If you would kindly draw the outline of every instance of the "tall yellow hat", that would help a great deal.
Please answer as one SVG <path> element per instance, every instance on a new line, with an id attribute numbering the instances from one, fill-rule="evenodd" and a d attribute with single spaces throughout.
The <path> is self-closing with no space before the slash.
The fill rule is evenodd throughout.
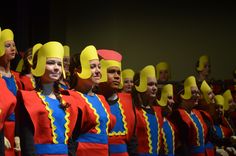
<path id="1" fill-rule="evenodd" d="M 224 110 L 229 110 L 229 101 L 232 100 L 233 100 L 233 98 L 230 90 L 228 89 L 223 93 L 224 101 Z"/>
<path id="2" fill-rule="evenodd" d="M 4 55 L 5 53 L 5 42 L 8 41 L 14 41 L 14 35 L 12 31 L 13 30 L 7 29 L 3 29 L 5 30 L 1 31 L 0 44 L 0 57 Z"/>
<path id="3" fill-rule="evenodd" d="M 63 46 L 64 50 L 64 57 L 70 57 L 70 47 L 67 45 L 65 45 Z"/>
<path id="4" fill-rule="evenodd" d="M 122 55 L 119 53 L 113 50 L 110 50 L 102 49 L 97 51 L 100 58 L 101 58 L 100 62 L 101 66 L 101 72 L 102 76 L 100 82 L 107 82 L 107 69 L 110 67 L 119 67 L 121 71 L 121 65 Z"/>
<path id="5" fill-rule="evenodd" d="M 204 80 L 201 85 L 200 89 L 204 97 L 204 98 L 209 105 L 210 101 L 208 94 L 210 92 L 212 92 L 212 90 L 210 86 L 209 86 L 205 80 Z"/>
<path id="6" fill-rule="evenodd" d="M 122 70 L 122 77 L 123 79 L 128 78 L 129 78 L 133 79 L 135 72 L 131 69 L 127 68 L 127 69 Z"/>
<path id="7" fill-rule="evenodd" d="M 208 62 L 209 62 L 209 57 L 207 55 L 203 55 L 199 58 L 198 62 L 199 61 L 197 68 L 197 71 L 202 71 L 204 69 L 204 65 Z"/>
<path id="8" fill-rule="evenodd" d="M 224 107 L 224 97 L 221 95 L 216 95 L 215 98 L 216 104 Z"/>
<path id="9" fill-rule="evenodd" d="M 191 98 L 192 94 L 191 91 L 191 87 L 197 87 L 196 80 L 194 76 L 189 76 L 189 77 L 185 79 L 184 84 L 184 94 L 181 94 L 181 97 L 186 100 Z"/>
<path id="10" fill-rule="evenodd" d="M 43 75 L 45 73 L 46 59 L 49 58 L 53 57 L 58 58 L 62 60 L 62 72 L 65 79 L 65 73 L 63 64 L 64 50 L 62 44 L 58 42 L 54 41 L 50 41 L 41 46 L 42 47 L 38 49 L 37 58 L 37 63 L 35 69 L 31 68 L 31 71 L 34 76 L 39 77 Z"/>
<path id="11" fill-rule="evenodd" d="M 97 59 L 98 61 L 98 56 L 96 48 L 92 45 L 90 45 L 86 47 L 85 48 L 81 53 L 80 55 L 81 69 L 81 73 L 77 73 L 79 77 L 83 79 L 87 79 L 90 78 L 92 73 L 91 72 L 90 65 L 89 61 Z"/>
<path id="12" fill-rule="evenodd" d="M 155 67 L 152 65 L 148 65 L 144 67 L 140 72 L 140 79 L 139 86 L 137 86 L 135 85 L 136 90 L 140 92 L 145 92 L 147 89 L 147 81 L 148 77 L 151 78 L 156 78 L 155 71 Z"/>
<path id="13" fill-rule="evenodd" d="M 169 71 L 169 66 L 167 62 L 161 62 L 157 64 L 156 67 L 156 73 L 157 77 L 156 75 L 157 79 L 159 79 L 160 75 L 160 71 L 162 70 L 166 70 Z"/>
<path id="14" fill-rule="evenodd" d="M 127 69 L 122 70 L 121 77 L 121 82 L 119 86 L 119 89 L 122 89 L 123 88 L 123 84 L 124 82 L 123 81 L 127 78 L 133 79 L 135 72 L 131 69 L 127 68 Z"/>
<path id="15" fill-rule="evenodd" d="M 32 57 L 26 60 L 28 60 L 28 61 L 31 66 L 33 65 L 33 61 L 35 53 L 42 47 L 42 44 L 40 43 L 38 43 L 34 45 L 32 49 Z"/>
<path id="16" fill-rule="evenodd" d="M 161 95 L 161 99 L 156 101 L 159 102 L 157 103 L 161 106 L 166 106 L 167 104 L 168 96 L 172 96 L 173 98 L 173 85 L 172 84 L 168 84 L 166 85 L 162 88 Z"/>

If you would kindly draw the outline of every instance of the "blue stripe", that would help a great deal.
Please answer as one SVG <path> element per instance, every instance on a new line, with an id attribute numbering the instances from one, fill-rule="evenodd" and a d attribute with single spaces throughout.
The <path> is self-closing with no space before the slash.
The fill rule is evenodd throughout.
<path id="1" fill-rule="evenodd" d="M 123 153 L 127 152 L 127 145 L 125 144 L 109 144 L 109 152 L 112 154 L 119 153 Z"/>
<path id="2" fill-rule="evenodd" d="M 15 121 L 15 113 L 11 113 L 7 120 L 8 121 Z"/>
<path id="3" fill-rule="evenodd" d="M 17 85 L 16 87 L 17 83 L 16 85 L 13 74 L 10 78 L 5 76 L 2 76 L 2 77 L 5 81 L 9 90 L 16 96 L 17 94 Z"/>
<path id="4" fill-rule="evenodd" d="M 57 140 L 59 144 L 61 144 L 65 143 L 65 130 L 66 132 L 65 125 L 66 121 L 65 119 L 65 115 L 66 115 L 64 110 L 61 108 L 59 100 L 50 98 L 51 97 L 45 96 L 45 101 L 48 102 L 49 106 L 49 107 L 52 111 L 52 115 L 55 120 L 54 121 L 54 125 L 56 128 L 55 132 L 57 135 L 56 141 Z"/>
<path id="5" fill-rule="evenodd" d="M 93 143 L 108 144 L 108 136 L 105 134 L 99 134 L 85 133 L 87 134 L 82 134 L 77 138 L 76 142 L 80 142 Z"/>
<path id="6" fill-rule="evenodd" d="M 150 128 L 151 134 L 152 146 L 151 144 L 152 148 L 152 153 L 157 153 L 158 137 L 158 123 L 157 119 L 154 112 L 154 114 L 152 114 L 147 111 L 146 110 L 147 114 L 148 120 Z"/>
<path id="7" fill-rule="evenodd" d="M 223 138 L 223 134 L 221 129 L 218 125 L 214 125 L 214 127 L 216 131 L 216 133 L 219 138 Z"/>
<path id="8" fill-rule="evenodd" d="M 35 144 L 36 155 L 37 154 L 68 154 L 68 146 L 65 144 Z"/>
<path id="9" fill-rule="evenodd" d="M 200 143 L 200 145 L 204 145 L 204 140 L 203 127 L 202 127 L 200 122 L 198 118 L 195 114 L 191 114 L 191 117 L 196 125 L 198 129 L 199 137 L 200 141 L 199 139 Z"/>
<path id="10" fill-rule="evenodd" d="M 122 117 L 121 111 L 119 107 L 120 104 L 118 102 L 112 105 L 110 105 L 110 109 L 112 114 L 116 117 L 116 122 L 114 127 L 110 133 L 115 132 L 125 132 L 123 120 L 122 122 L 123 118 L 123 115 Z"/>
<path id="11" fill-rule="evenodd" d="M 201 153 L 205 153 L 205 147 L 203 146 L 192 146 L 191 149 L 191 153 L 194 154 Z"/>
<path id="12" fill-rule="evenodd" d="M 214 147 L 214 145 L 210 142 L 209 142 L 205 144 L 205 148 L 209 149 L 213 149 Z"/>
<path id="13" fill-rule="evenodd" d="M 167 153 L 174 153 L 173 142 L 174 142 L 173 137 L 172 131 L 169 123 L 168 120 L 164 121 L 163 126 L 163 128 L 164 134 L 166 138 L 167 151 L 168 149 Z"/>
<path id="14" fill-rule="evenodd" d="M 103 106 L 101 102 L 95 94 L 95 96 L 91 96 L 84 94 L 84 95 L 92 105 L 92 106 L 96 111 L 98 115 L 100 124 L 99 129 L 100 129 L 102 134 L 107 134 L 106 130 L 107 128 L 108 116 L 106 112 L 104 107 Z"/>

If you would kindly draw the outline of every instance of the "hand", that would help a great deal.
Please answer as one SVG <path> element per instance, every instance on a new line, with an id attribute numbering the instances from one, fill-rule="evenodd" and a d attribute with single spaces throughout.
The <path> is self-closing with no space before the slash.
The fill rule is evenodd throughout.
<path id="1" fill-rule="evenodd" d="M 6 149 L 10 149 L 11 147 L 10 141 L 4 136 L 4 144 Z"/>
<path id="2" fill-rule="evenodd" d="M 216 149 L 216 153 L 222 156 L 229 156 L 229 154 L 223 149 Z"/>
<path id="3" fill-rule="evenodd" d="M 230 139 L 231 143 L 234 145 L 236 145 L 236 136 L 231 136 Z"/>
<path id="4" fill-rule="evenodd" d="M 234 147 L 227 147 L 226 150 L 230 155 L 236 155 L 236 151 Z"/>
<path id="5" fill-rule="evenodd" d="M 15 145 L 14 151 L 15 150 L 17 152 L 21 151 L 20 144 L 20 139 L 18 136 L 14 137 Z"/>

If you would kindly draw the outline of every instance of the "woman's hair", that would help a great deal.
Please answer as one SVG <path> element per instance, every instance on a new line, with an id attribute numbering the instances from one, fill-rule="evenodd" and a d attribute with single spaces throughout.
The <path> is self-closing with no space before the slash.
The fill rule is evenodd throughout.
<path id="1" fill-rule="evenodd" d="M 75 87 L 77 84 L 77 76 L 75 70 L 77 69 L 81 69 L 80 54 L 81 53 L 77 53 L 75 54 L 70 58 L 70 62 L 69 71 L 71 75 L 70 78 L 70 86 L 71 88 L 75 88 Z"/>
<path id="2" fill-rule="evenodd" d="M 31 48 L 27 49 L 27 50 L 24 55 L 23 60 L 23 65 L 22 70 L 20 74 L 21 76 L 24 75 L 31 73 L 30 72 L 31 65 L 30 64 L 28 61 L 28 58 L 31 54 L 32 56 L 32 48 Z"/>
<path id="3" fill-rule="evenodd" d="M 141 95 L 139 91 L 137 91 L 135 86 L 138 86 L 140 82 L 140 73 L 138 72 L 139 73 L 135 73 L 133 80 L 134 84 L 132 88 L 132 92 L 131 92 L 133 103 L 135 106 L 139 107 L 141 106 L 143 102 L 142 101 Z"/>
<path id="4" fill-rule="evenodd" d="M 54 84 L 54 93 L 56 97 L 59 101 L 60 102 L 60 106 L 62 109 L 66 109 L 66 108 L 70 107 L 70 104 L 66 102 L 67 103 L 63 103 L 62 100 L 61 96 L 60 95 L 61 92 L 59 88 L 59 81 L 56 81 Z M 35 85 L 36 85 L 35 91 L 40 92 L 42 91 L 42 86 L 40 77 L 34 77 L 35 81 Z"/>

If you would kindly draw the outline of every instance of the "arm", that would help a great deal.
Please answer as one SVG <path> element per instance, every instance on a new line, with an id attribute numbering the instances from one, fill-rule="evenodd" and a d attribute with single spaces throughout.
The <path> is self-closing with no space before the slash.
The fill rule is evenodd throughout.
<path id="1" fill-rule="evenodd" d="M 21 152 L 23 156 L 35 156 L 34 139 L 34 129 L 33 124 L 28 113 L 29 112 L 27 112 L 22 100 L 19 99 L 19 110 L 20 114 L 19 119 L 19 135 L 21 139 L 20 143 L 21 147 Z"/>

